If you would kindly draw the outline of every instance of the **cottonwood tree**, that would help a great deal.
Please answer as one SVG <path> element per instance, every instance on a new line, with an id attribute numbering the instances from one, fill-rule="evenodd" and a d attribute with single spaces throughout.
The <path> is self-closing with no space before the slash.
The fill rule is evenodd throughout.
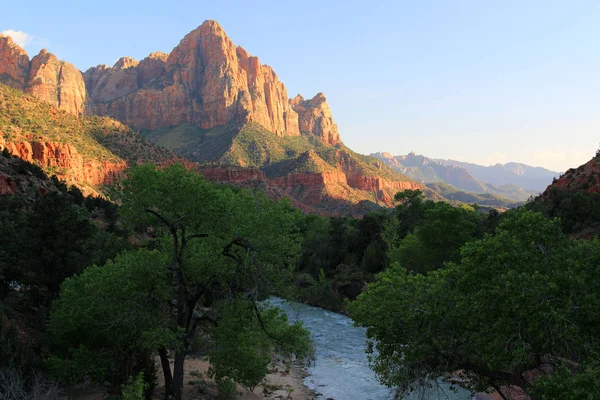
<path id="1" fill-rule="evenodd" d="M 227 304 L 246 304 L 253 312 L 245 318 L 245 325 L 261 330 L 274 349 L 279 345 L 301 355 L 308 353 L 307 331 L 297 326 L 290 327 L 280 319 L 276 329 L 271 326 L 258 303 L 283 284 L 299 251 L 300 240 L 295 223 L 299 214 L 284 202 L 273 202 L 262 194 L 210 184 L 197 174 L 177 165 L 159 170 L 152 165 L 143 165 L 131 169 L 120 185 L 121 216 L 123 221 L 154 237 L 150 242 L 158 251 L 162 274 L 166 274 L 167 291 L 158 290 L 159 281 L 142 292 L 155 300 L 162 299 L 164 306 L 155 308 L 161 319 L 163 330 L 148 330 L 143 327 L 137 334 L 148 341 L 150 347 L 156 349 L 160 357 L 165 380 L 166 398 L 181 399 L 182 395 L 185 359 L 192 339 L 201 323 L 208 322 L 219 328 L 221 318 L 226 316 Z M 61 299 L 56 312 L 68 312 L 70 305 Z M 169 363 L 169 348 L 173 353 L 174 362 L 172 371 Z M 238 378 L 242 374 L 232 374 L 218 378 Z M 140 274 L 137 278 L 143 280 L 153 274 Z M 111 318 L 116 327 L 120 319 Z M 214 312 L 206 311 L 210 306 Z"/>
<path id="2" fill-rule="evenodd" d="M 568 367 L 568 374 L 588 373 L 590 363 L 597 358 L 600 333 L 600 299 L 600 244 L 597 240 L 589 241 L 569 239 L 560 232 L 560 221 L 547 219 L 540 214 L 523 210 L 513 211 L 501 222 L 494 234 L 466 244 L 462 249 L 460 261 L 425 275 L 411 273 L 398 264 L 378 276 L 377 281 L 369 286 L 350 307 L 351 314 L 357 324 L 367 328 L 373 367 L 382 383 L 398 387 L 401 392 L 409 392 L 418 386 L 430 384 L 444 374 L 462 370 L 468 377 L 467 383 L 474 391 L 494 387 L 502 394 L 501 385 L 516 385 L 533 392 L 535 384 L 523 373 L 547 363 L 556 369 Z M 542 379 L 539 384 L 544 386 L 539 393 L 551 393 L 558 380 Z M 560 390 L 569 390 L 563 385 Z"/>

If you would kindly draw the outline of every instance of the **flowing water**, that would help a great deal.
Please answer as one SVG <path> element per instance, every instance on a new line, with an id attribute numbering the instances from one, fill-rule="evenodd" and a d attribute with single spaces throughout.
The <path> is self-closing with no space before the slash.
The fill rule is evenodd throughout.
<path id="1" fill-rule="evenodd" d="M 291 321 L 303 321 L 306 328 L 310 330 L 316 347 L 315 361 L 307 369 L 309 375 L 305 380 L 306 385 L 320 394 L 319 399 L 332 398 L 336 400 L 393 400 L 393 392 L 378 382 L 374 373 L 370 370 L 367 357 L 365 353 L 366 343 L 365 329 L 354 326 L 352 320 L 346 316 L 319 308 L 297 303 L 289 303 L 277 298 L 271 298 L 270 303 L 280 307 L 286 311 Z M 471 400 L 470 392 L 461 389 L 457 392 L 450 390 L 450 384 L 439 381 L 436 388 L 428 391 L 424 398 L 430 400 L 446 399 L 451 400 Z M 407 399 L 417 399 L 415 395 Z"/>

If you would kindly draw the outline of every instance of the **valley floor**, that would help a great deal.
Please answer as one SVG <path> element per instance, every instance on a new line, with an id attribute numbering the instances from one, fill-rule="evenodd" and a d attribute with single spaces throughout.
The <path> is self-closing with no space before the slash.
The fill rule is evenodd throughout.
<path id="1" fill-rule="evenodd" d="M 287 364 L 278 360 L 274 360 L 269 373 L 262 384 L 258 385 L 252 393 L 238 385 L 236 399 L 247 400 L 269 400 L 273 399 L 310 400 L 316 399 L 317 395 L 303 384 L 305 373 L 299 365 Z M 217 399 L 217 391 L 213 383 L 206 375 L 209 365 L 208 361 L 203 358 L 194 358 L 188 357 L 185 364 L 184 395 L 185 400 Z M 161 370 L 158 374 L 158 382 L 153 399 L 162 400 L 164 391 L 164 381 Z"/>
<path id="2" fill-rule="evenodd" d="M 317 394 L 304 385 L 305 373 L 301 366 L 285 363 L 278 360 L 274 360 L 270 370 L 262 384 L 258 385 L 252 393 L 238 385 L 237 392 L 235 399 L 240 400 L 313 400 L 317 398 Z M 212 400 L 218 398 L 216 386 L 206 375 L 209 365 L 208 361 L 202 358 L 194 358 L 190 357 L 186 359 L 184 385 L 184 400 Z M 98 388 L 86 387 L 88 388 L 72 388 L 58 398 L 62 400 L 107 400 L 108 394 Z M 158 382 L 154 392 L 153 400 L 164 400 L 164 379 L 159 366 L 157 373 Z"/>

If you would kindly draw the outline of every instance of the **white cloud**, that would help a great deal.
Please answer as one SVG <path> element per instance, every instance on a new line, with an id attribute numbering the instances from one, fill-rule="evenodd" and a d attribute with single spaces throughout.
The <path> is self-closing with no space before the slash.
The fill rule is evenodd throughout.
<path id="1" fill-rule="evenodd" d="M 15 43 L 22 47 L 25 47 L 33 42 L 35 38 L 32 36 L 22 31 L 8 30 L 6 30 L 1 32 L 3 35 L 10 36 Z"/>

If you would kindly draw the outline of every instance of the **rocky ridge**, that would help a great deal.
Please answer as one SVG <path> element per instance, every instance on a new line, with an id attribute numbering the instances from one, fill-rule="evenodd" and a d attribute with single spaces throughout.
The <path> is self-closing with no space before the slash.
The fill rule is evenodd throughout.
<path id="1" fill-rule="evenodd" d="M 77 117 L 83 114 L 113 118 L 138 130 L 152 140 L 184 155 L 191 160 L 229 168 L 238 166 L 260 169 L 265 178 L 249 178 L 253 173 L 212 174 L 215 179 L 246 185 L 250 182 L 257 182 L 289 197 L 297 197 L 307 204 L 327 203 L 327 198 L 350 204 L 366 201 L 387 206 L 392 205 L 394 191 L 424 187 L 382 167 L 375 161 L 356 154 L 344 146 L 325 97 L 321 92 L 306 101 L 300 94 L 291 100 L 284 85 L 271 67 L 260 63 L 259 59 L 231 41 L 216 21 L 207 21 L 185 36 L 169 54 L 154 52 L 139 62 L 129 57 L 121 57 L 113 66 L 99 65 L 82 73 L 44 50 L 30 60 L 26 52 L 8 37 L 0 36 L 0 82 L 35 96 Z M 122 146 L 111 147 L 120 160 L 114 165 L 96 165 L 87 168 L 78 147 L 67 148 L 47 137 L 20 138 L 31 147 L 32 160 L 51 169 L 74 170 L 78 179 L 89 180 L 91 185 L 109 180 L 131 155 L 118 153 Z M 7 139 L 5 147 L 27 159 L 29 148 Z M 245 126 L 260 126 L 263 137 L 240 135 Z M 33 158 L 33 147 L 47 148 L 42 158 Z M 97 142 L 120 136 L 107 134 L 94 137 Z M 105 170 L 107 176 L 91 176 L 90 170 Z M 135 141 L 129 135 L 125 148 Z M 50 161 L 53 154 L 57 161 Z"/>
<path id="2" fill-rule="evenodd" d="M 526 189 L 510 182 L 525 183 L 524 179 L 514 174 L 513 181 L 506 173 L 506 179 L 502 185 L 493 184 L 479 179 L 473 175 L 467 167 L 458 164 L 470 165 L 478 171 L 493 167 L 478 166 L 473 164 L 453 162 L 445 160 L 435 160 L 412 152 L 408 154 L 394 156 L 388 152 L 372 153 L 371 156 L 379 159 L 396 171 L 417 181 L 422 182 L 440 193 L 447 192 L 447 188 L 441 189 L 444 184 L 453 186 L 460 191 L 495 197 L 493 201 L 500 200 L 499 196 L 517 202 L 524 202 L 530 197 L 538 194 L 539 190 Z M 527 169 L 536 170 L 542 170 L 523 165 L 522 169 L 526 175 Z M 544 180 L 541 176 L 540 182 Z"/>
<path id="3" fill-rule="evenodd" d="M 554 190 L 575 191 L 591 193 L 600 193 L 600 156 L 596 156 L 586 163 L 576 168 L 572 168 L 568 170 L 557 179 L 556 179 L 546 188 L 541 197 L 548 197 L 550 192 Z"/>
<path id="4" fill-rule="evenodd" d="M 110 118 L 86 117 L 77 117 L 50 104 L 0 84 L 0 149 L 42 168 L 49 176 L 54 175 L 70 184 L 76 185 L 87 193 L 95 193 L 101 185 L 112 182 L 128 165 L 150 161 L 159 164 L 185 161 L 168 150 L 152 144 L 124 125 Z M 3 179 L 4 192 L 10 189 L 7 179 Z"/>
<path id="5" fill-rule="evenodd" d="M 22 90 L 76 115 L 82 114 L 110 116 L 138 129 L 154 129 L 182 124 L 188 122 L 204 129 L 235 123 L 255 122 L 280 136 L 298 136 L 301 132 L 318 136 L 325 144 L 338 144 L 341 140 L 324 95 L 320 93 L 306 101 L 300 96 L 290 101 L 285 87 L 271 67 L 261 64 L 259 59 L 233 43 L 216 21 L 207 21 L 190 33 L 168 54 L 155 52 L 139 62 L 129 57 L 122 57 L 111 67 L 104 65 L 92 67 L 82 74 L 72 64 L 59 60 L 44 49 L 30 60 L 26 52 L 9 37 L 0 35 L 0 83 Z"/>
<path id="6" fill-rule="evenodd" d="M 87 94 L 81 73 L 71 64 L 60 60 L 52 54 L 43 49 L 30 60 L 25 50 L 13 42 L 10 37 L 0 34 L 0 83 L 21 90 L 75 115 L 82 115 L 85 109 Z"/>
<path id="7" fill-rule="evenodd" d="M 235 123 L 255 122 L 281 137 L 300 135 L 301 131 L 318 136 L 326 143 L 334 144 L 341 142 L 324 96 L 320 93 L 311 102 L 301 105 L 290 101 L 285 87 L 271 67 L 261 64 L 259 59 L 233 43 L 216 21 L 207 21 L 190 33 L 169 54 L 153 53 L 139 63 L 129 58 L 122 58 L 112 67 L 101 65 L 88 69 L 83 75 L 91 102 L 88 112 L 98 115 L 108 115 L 137 128 L 152 129 L 177 125 L 187 122 L 204 129 Z"/>
<path id="8" fill-rule="evenodd" d="M 0 137 L 0 151 L 6 149 L 13 155 L 18 157 L 25 161 L 39 165 L 43 170 L 54 172 L 59 179 L 85 187 L 89 185 L 93 187 L 112 182 L 126 167 L 126 161 L 99 161 L 83 157 L 73 145 L 59 143 L 24 137 L 14 142 L 7 142 Z"/>
<path id="9" fill-rule="evenodd" d="M 339 134 L 337 126 L 334 122 L 329 106 L 323 93 L 319 93 L 309 100 L 305 100 L 300 94 L 290 101 L 293 108 L 298 114 L 300 131 L 305 132 L 309 132 L 318 137 L 326 144 L 335 145 L 342 142 Z"/>

